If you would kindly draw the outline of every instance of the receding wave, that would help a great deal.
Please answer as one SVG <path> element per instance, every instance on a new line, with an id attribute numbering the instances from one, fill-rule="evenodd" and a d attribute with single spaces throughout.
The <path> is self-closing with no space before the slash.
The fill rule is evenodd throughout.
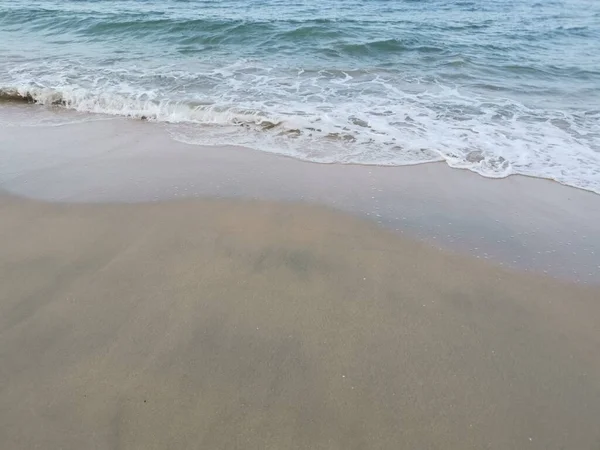
<path id="1" fill-rule="evenodd" d="M 290 110 L 275 107 L 267 103 L 261 107 L 227 102 L 200 102 L 196 100 L 153 99 L 144 94 L 134 96 L 122 93 L 95 91 L 74 87 L 55 89 L 30 86 L 0 88 L 0 101 L 23 102 L 75 110 L 80 112 L 119 116 L 165 123 L 175 139 L 194 144 L 236 144 L 287 155 L 314 162 L 390 165 L 403 165 L 445 160 L 451 167 L 466 168 L 488 177 L 504 177 L 515 173 L 553 179 L 563 183 L 600 193 L 600 152 L 591 143 L 600 130 L 582 132 L 581 123 L 600 118 L 596 112 L 570 118 L 560 112 L 554 116 L 534 117 L 535 112 L 518 105 L 472 104 L 468 112 L 464 97 L 457 97 L 462 103 L 454 105 L 447 104 L 454 94 L 450 92 L 437 98 L 413 96 L 408 103 L 415 114 L 391 115 L 391 111 L 375 109 L 357 114 L 352 106 L 341 106 L 329 112 L 325 121 L 318 109 Z M 547 149 L 561 147 L 561 153 L 550 154 Z"/>

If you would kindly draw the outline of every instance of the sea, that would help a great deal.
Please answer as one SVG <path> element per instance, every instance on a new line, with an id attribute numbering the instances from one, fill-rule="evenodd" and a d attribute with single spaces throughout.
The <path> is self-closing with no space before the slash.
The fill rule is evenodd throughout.
<path id="1" fill-rule="evenodd" d="M 501 178 L 516 174 L 549 179 L 571 186 L 600 193 L 600 0 L 35 0 L 0 0 L 0 103 L 32 103 L 51 112 L 71 111 L 76 115 L 56 114 L 55 126 L 69 120 L 107 120 L 119 116 L 158 123 L 176 140 L 199 145 L 236 145 L 319 163 L 399 166 L 442 161 L 453 167 L 471 170 L 486 177 Z"/>

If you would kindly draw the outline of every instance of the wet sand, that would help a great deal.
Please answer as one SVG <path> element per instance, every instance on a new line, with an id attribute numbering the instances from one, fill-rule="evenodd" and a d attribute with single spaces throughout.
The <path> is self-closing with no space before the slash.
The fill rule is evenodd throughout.
<path id="1" fill-rule="evenodd" d="M 600 449 L 600 289 L 511 271 L 465 256 L 452 254 L 409 239 L 361 218 L 308 204 L 216 199 L 130 204 L 53 204 L 3 195 L 0 203 L 0 448 L 143 449 L 182 448 L 223 449 Z"/>
<path id="2" fill-rule="evenodd" d="M 390 229 L 433 244 L 527 271 L 545 272 L 568 280 L 600 284 L 600 195 L 563 186 L 551 181 L 515 176 L 504 179 L 487 179 L 466 170 L 451 169 L 443 163 L 406 167 L 355 166 L 311 163 L 241 147 L 188 145 L 173 139 L 178 126 L 86 115 L 62 109 L 51 110 L 33 105 L 21 105 L 17 108 L 0 107 L 0 124 L 14 123 L 0 126 L 0 188 L 19 196 L 56 202 L 143 202 L 196 197 L 254 199 L 274 201 L 302 201 L 330 207 L 372 220 Z M 38 126 L 51 120 L 82 122 L 53 126 Z"/>

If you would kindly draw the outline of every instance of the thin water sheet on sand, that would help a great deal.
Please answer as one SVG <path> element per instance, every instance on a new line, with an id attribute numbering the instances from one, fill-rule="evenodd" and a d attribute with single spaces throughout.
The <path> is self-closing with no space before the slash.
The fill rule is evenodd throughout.
<path id="1" fill-rule="evenodd" d="M 0 109 L 3 120 L 9 118 L 13 124 L 0 129 L 0 188 L 21 196 L 54 201 L 85 202 L 134 202 L 196 197 L 307 201 L 328 206 L 372 219 L 388 228 L 478 257 L 523 270 L 533 270 L 584 283 L 598 283 L 600 279 L 600 236 L 597 225 L 600 221 L 600 196 L 545 180 L 516 176 L 500 180 L 486 179 L 468 171 L 451 169 L 442 163 L 403 167 L 391 167 L 308 163 L 243 147 L 224 146 L 197 146 L 174 141 L 160 124 L 82 114 L 75 115 L 63 110 L 49 111 L 29 104 L 22 108 Z"/>

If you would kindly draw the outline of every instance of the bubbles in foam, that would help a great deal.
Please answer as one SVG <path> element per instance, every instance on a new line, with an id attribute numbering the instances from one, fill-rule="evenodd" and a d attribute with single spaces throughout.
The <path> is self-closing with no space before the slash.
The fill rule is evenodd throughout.
<path id="1" fill-rule="evenodd" d="M 452 167 L 469 169 L 487 177 L 505 177 L 512 174 L 549 178 L 569 185 L 600 192 L 600 112 L 534 108 L 504 97 L 479 94 L 443 85 L 429 79 L 412 78 L 391 70 L 316 70 L 262 65 L 256 61 L 241 59 L 227 66 L 198 68 L 194 73 L 175 66 L 88 69 L 80 65 L 51 62 L 34 70 L 28 65 L 16 67 L 1 79 L 0 97 L 21 98 L 30 102 L 87 113 L 125 116 L 167 123 L 174 138 L 188 143 L 242 145 L 320 163 L 403 165 L 445 160 Z"/>

